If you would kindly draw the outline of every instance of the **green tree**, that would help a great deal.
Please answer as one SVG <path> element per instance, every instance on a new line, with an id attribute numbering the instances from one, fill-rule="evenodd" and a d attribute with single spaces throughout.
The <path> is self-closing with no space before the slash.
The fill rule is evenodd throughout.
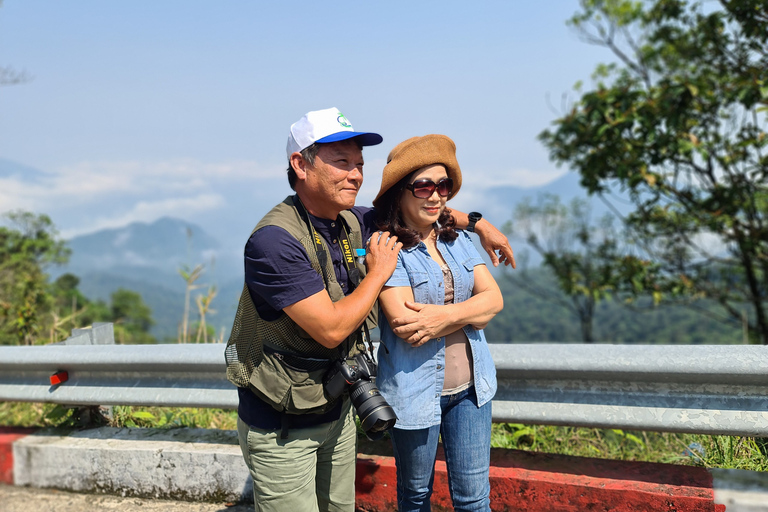
<path id="1" fill-rule="evenodd" d="M 570 20 L 589 42 L 610 48 L 619 62 L 598 67 L 594 89 L 583 93 L 570 110 L 539 136 L 556 162 L 568 165 L 581 174 L 581 183 L 592 194 L 622 193 L 635 207 L 626 220 L 627 226 L 661 267 L 656 289 L 715 300 L 733 320 L 741 321 L 744 306 L 752 310 L 748 320 L 752 338 L 768 344 L 768 316 L 765 302 L 768 295 L 768 162 L 766 133 L 768 102 L 768 4 L 763 0 L 723 0 L 705 3 L 683 0 L 657 0 L 642 2 L 626 0 L 581 0 L 581 11 Z"/>
<path id="2" fill-rule="evenodd" d="M 66 263 L 70 253 L 65 241 L 58 239 L 57 232 L 50 218 L 45 215 L 38 215 L 28 212 L 17 211 L 4 215 L 10 223 L 10 227 L 0 227 L 0 344 L 33 344 L 45 329 L 45 317 L 51 306 L 50 296 L 47 292 L 47 276 L 45 272 L 49 265 Z"/>
<path id="3" fill-rule="evenodd" d="M 525 264 L 519 272 L 507 273 L 506 277 L 516 284 L 544 299 L 562 306 L 577 316 L 581 327 L 582 340 L 587 343 L 595 341 L 594 332 L 595 307 L 599 302 L 619 297 L 625 301 L 633 301 L 649 288 L 657 267 L 631 253 L 632 246 L 614 226 L 615 216 L 607 214 L 593 223 L 590 206 L 585 200 L 575 199 L 568 205 L 563 204 L 556 195 L 543 195 L 535 205 L 529 198 L 516 207 L 513 217 L 514 221 L 507 224 L 507 231 L 513 236 L 521 238 L 542 257 L 542 265 L 550 270 L 555 277 L 560 293 L 530 275 Z"/>
<path id="4" fill-rule="evenodd" d="M 123 344 L 142 344 L 155 343 L 156 341 L 149 331 L 154 322 L 150 308 L 145 304 L 140 294 L 129 290 L 119 289 L 111 294 L 110 316 L 109 320 L 114 323 L 116 342 Z"/>
<path id="5" fill-rule="evenodd" d="M 94 317 L 93 304 L 78 289 L 80 278 L 70 273 L 65 273 L 56 279 L 49 289 L 52 300 L 50 333 L 49 335 L 51 343 L 68 336 L 72 329 L 92 324 L 100 316 Z"/>

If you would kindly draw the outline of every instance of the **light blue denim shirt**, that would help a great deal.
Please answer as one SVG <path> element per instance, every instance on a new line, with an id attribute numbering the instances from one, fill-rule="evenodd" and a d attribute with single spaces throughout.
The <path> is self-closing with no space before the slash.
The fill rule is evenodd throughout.
<path id="1" fill-rule="evenodd" d="M 426 428 L 441 423 L 440 398 L 443 390 L 445 359 L 445 337 L 432 339 L 416 349 L 394 334 L 385 316 L 380 312 L 381 345 L 378 350 L 379 369 L 376 383 L 381 393 L 399 416 L 395 427 L 409 430 Z M 391 287 L 408 286 L 412 288 L 416 302 L 443 305 L 445 298 L 443 276 L 440 265 L 431 258 L 424 243 L 420 242 L 417 246 L 400 251 L 396 270 L 385 285 Z M 474 267 L 484 263 L 466 232 L 460 230 L 458 238 L 450 244 L 437 240 L 437 247 L 451 270 L 454 280 L 454 302 L 459 303 L 471 298 L 474 284 Z M 483 331 L 465 325 L 464 330 L 470 343 L 476 394 L 480 407 L 492 399 L 497 388 L 495 367 Z"/>

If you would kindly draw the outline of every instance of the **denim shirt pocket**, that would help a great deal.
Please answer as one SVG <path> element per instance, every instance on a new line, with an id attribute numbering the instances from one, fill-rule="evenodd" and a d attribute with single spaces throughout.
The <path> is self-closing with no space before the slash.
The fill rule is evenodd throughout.
<path id="1" fill-rule="evenodd" d="M 408 271 L 415 302 L 424 303 L 428 303 L 429 293 L 429 276 L 428 272 L 417 270 Z"/>
<path id="2" fill-rule="evenodd" d="M 462 291 L 460 299 L 462 302 L 467 300 L 471 297 L 474 286 L 474 273 L 475 259 L 469 256 L 461 262 L 467 274 L 461 278 L 468 280 L 466 283 L 462 283 L 462 287 L 455 286 L 456 289 L 460 289 Z"/>

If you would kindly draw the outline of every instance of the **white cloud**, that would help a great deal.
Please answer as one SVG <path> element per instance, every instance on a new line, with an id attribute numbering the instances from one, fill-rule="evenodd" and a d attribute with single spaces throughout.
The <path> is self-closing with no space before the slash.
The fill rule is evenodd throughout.
<path id="1" fill-rule="evenodd" d="M 283 177 L 283 171 L 275 168 L 264 168 L 252 161 L 236 161 L 210 164 L 192 160 L 176 160 L 161 162 L 83 162 L 58 168 L 48 172 L 42 180 L 22 180 L 18 177 L 0 178 L 0 199 L 3 209 L 14 207 L 37 207 L 42 202 L 60 199 L 86 201 L 101 194 L 159 192 L 204 191 L 221 185 L 267 178 Z"/>
<path id="2" fill-rule="evenodd" d="M 243 160 L 211 163 L 185 159 L 166 161 L 86 161 L 46 171 L 42 176 L 12 176 L 0 179 L 0 213 L 18 209 L 49 214 L 60 228 L 62 236 L 70 237 L 101 229 L 121 226 L 135 221 L 151 222 L 162 216 L 174 216 L 187 219 L 192 215 L 203 213 L 209 216 L 226 204 L 225 198 L 233 191 L 256 187 L 266 188 L 275 183 L 284 183 L 284 169 L 262 167 L 255 162 Z"/>
<path id="3" fill-rule="evenodd" d="M 215 210 L 225 204 L 224 198 L 217 194 L 201 194 L 196 196 L 164 199 L 156 201 L 139 201 L 128 211 L 112 216 L 96 216 L 89 222 L 76 228 L 62 230 L 61 236 L 67 238 L 103 229 L 121 227 L 133 222 L 151 222 L 161 217 L 168 216 L 183 218 L 187 218 L 191 215 Z"/>
<path id="4" fill-rule="evenodd" d="M 513 186 L 523 188 L 537 187 L 551 182 L 562 176 L 566 171 L 554 169 L 546 170 L 515 169 L 500 173 L 483 174 L 483 188 L 502 186 Z M 472 186 L 472 180 L 466 180 L 465 184 Z"/>
<path id="5" fill-rule="evenodd" d="M 257 162 L 243 160 L 212 163 L 184 159 L 165 161 L 86 161 L 46 171 L 42 176 L 0 178 L 0 212 L 19 209 L 50 215 L 65 239 L 99 230 L 123 226 L 133 222 L 152 222 L 163 216 L 170 216 L 191 220 L 215 219 L 227 208 L 243 208 L 249 198 L 274 196 L 275 202 L 288 191 L 283 166 L 262 167 Z M 481 181 L 476 174 L 465 175 L 461 192 L 453 207 L 475 209 L 486 200 L 485 192 L 488 188 L 501 186 L 536 187 L 558 178 L 563 172 L 516 169 L 504 172 L 484 173 Z M 385 160 L 376 158 L 366 162 L 365 181 L 356 203 L 368 207 L 377 193 Z M 253 212 L 267 207 L 257 202 L 253 202 Z M 509 215 L 505 209 L 499 216 L 505 218 Z"/>
<path id="6" fill-rule="evenodd" d="M 217 163 L 206 163 L 188 159 L 171 161 L 151 162 L 130 161 L 126 162 L 83 162 L 58 169 L 54 173 L 56 185 L 69 192 L 81 194 L 96 193 L 107 193 L 115 191 L 145 191 L 150 188 L 159 191 L 200 190 L 212 188 L 221 183 L 230 183 L 272 177 L 281 172 L 273 168 L 261 168 L 255 161 L 237 161 Z M 85 182 L 84 186 L 79 184 Z"/>
<path id="7" fill-rule="evenodd" d="M 38 202 L 35 197 L 38 186 L 24 183 L 13 177 L 9 178 L 4 178 L 0 179 L 0 210 L 5 211 L 20 209 L 33 209 L 30 205 L 36 206 Z"/>

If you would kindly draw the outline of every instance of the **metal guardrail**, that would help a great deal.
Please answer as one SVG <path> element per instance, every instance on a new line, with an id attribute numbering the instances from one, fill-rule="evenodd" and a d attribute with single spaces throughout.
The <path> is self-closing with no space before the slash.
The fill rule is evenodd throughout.
<path id="1" fill-rule="evenodd" d="M 499 388 L 493 402 L 494 422 L 506 422 L 751 436 L 768 436 L 768 346 L 700 346 L 533 344 L 490 344 L 496 365 Z M 0 347 L 0 401 L 46 402 L 73 405 L 122 405 L 173 406 L 233 409 L 237 407 L 237 393 L 225 377 L 224 346 L 220 344 L 202 345 L 56 345 L 25 347 Z M 60 370 L 68 371 L 68 381 L 56 386 L 50 386 L 49 377 Z"/>
<path id="2" fill-rule="evenodd" d="M 225 377 L 224 348 L 222 344 L 185 345 L 56 345 L 25 347 L 0 347 L 0 401 L 17 401 L 55 403 L 71 405 L 117 405 L 219 408 L 237 409 L 238 398 L 234 387 Z M 68 380 L 57 386 L 51 386 L 49 380 L 51 375 L 61 370 L 68 371 Z"/>
<path id="3" fill-rule="evenodd" d="M 768 346 L 730 345 L 705 346 L 633 345 L 530 344 L 526 345 L 490 345 L 496 365 L 499 388 L 493 402 L 494 421 L 711 434 L 757 436 L 768 436 Z"/>

